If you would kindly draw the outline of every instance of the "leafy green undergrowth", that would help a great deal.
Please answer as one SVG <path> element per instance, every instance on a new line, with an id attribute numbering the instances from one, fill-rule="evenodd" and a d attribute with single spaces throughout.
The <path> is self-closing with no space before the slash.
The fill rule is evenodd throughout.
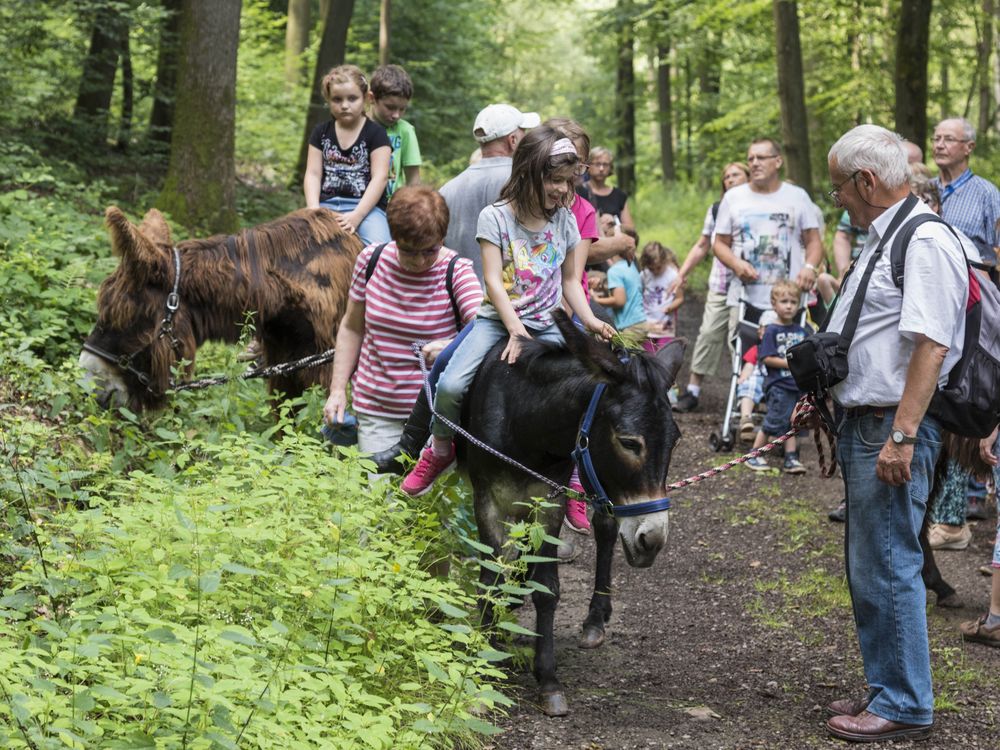
<path id="1" fill-rule="evenodd" d="M 430 509 L 400 503 L 382 483 L 368 484 L 366 461 L 330 457 L 315 440 L 285 426 L 287 432 L 272 446 L 246 434 L 227 433 L 214 442 L 192 439 L 173 473 L 138 470 L 106 482 L 82 507 L 34 509 L 23 478 L 5 486 L 6 516 L 14 540 L 3 549 L 8 564 L 0 607 L 0 736 L 3 747 L 443 747 L 492 729 L 476 715 L 506 702 L 492 687 L 502 676 L 491 660 L 497 659 L 474 626 L 472 597 L 459 585 L 424 570 L 443 534 L 439 517 Z"/>

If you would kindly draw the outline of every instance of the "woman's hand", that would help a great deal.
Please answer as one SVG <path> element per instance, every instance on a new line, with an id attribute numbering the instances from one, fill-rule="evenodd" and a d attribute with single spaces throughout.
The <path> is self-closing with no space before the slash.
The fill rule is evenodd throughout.
<path id="1" fill-rule="evenodd" d="M 324 420 L 328 425 L 343 423 L 347 405 L 346 389 L 331 389 L 330 393 L 323 410 Z"/>
<path id="2" fill-rule="evenodd" d="M 980 456 L 985 464 L 996 467 L 1000 462 L 1000 458 L 993 453 L 993 446 L 996 440 L 998 432 L 995 428 L 989 437 L 980 440 Z"/>
<path id="3" fill-rule="evenodd" d="M 421 350 L 427 364 L 432 365 L 441 351 L 451 343 L 452 339 L 440 339 L 431 341 L 425 344 Z"/>

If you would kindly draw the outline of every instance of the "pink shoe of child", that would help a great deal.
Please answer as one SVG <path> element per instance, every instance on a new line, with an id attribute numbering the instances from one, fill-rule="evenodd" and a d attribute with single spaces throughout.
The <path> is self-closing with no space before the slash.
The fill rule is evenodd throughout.
<path id="1" fill-rule="evenodd" d="M 455 451 L 454 444 L 450 444 L 448 456 L 440 457 L 435 455 L 431 446 L 424 448 L 416 465 L 406 476 L 401 484 L 401 490 L 408 495 L 415 497 L 423 495 L 430 490 L 436 478 L 455 463 Z"/>
<path id="2" fill-rule="evenodd" d="M 591 532 L 591 525 L 587 515 L 587 501 L 568 497 L 566 503 L 566 509 L 565 518 L 567 526 L 572 530 L 580 534 L 589 535 Z M 583 495 L 585 491 L 582 485 L 576 481 L 571 481 L 569 485 L 572 490 Z"/>

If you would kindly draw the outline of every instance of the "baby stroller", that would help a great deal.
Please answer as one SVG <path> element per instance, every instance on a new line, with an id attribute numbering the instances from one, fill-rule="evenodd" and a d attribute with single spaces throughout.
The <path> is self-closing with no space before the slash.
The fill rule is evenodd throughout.
<path id="1" fill-rule="evenodd" d="M 709 437 L 710 447 L 715 451 L 730 452 L 737 443 L 737 432 L 740 419 L 740 413 L 738 397 L 738 382 L 743 363 L 743 356 L 746 351 L 759 343 L 758 332 L 759 322 L 765 311 L 750 304 L 745 298 L 741 298 L 737 308 L 737 323 L 731 344 L 731 370 L 730 385 L 722 425 L 718 431 L 713 431 Z M 807 326 L 807 310 L 804 302 L 795 316 L 801 326 Z"/>

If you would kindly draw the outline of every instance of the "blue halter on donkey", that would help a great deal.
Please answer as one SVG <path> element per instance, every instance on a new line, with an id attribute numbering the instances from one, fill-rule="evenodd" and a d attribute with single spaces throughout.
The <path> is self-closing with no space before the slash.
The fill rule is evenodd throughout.
<path id="1" fill-rule="evenodd" d="M 578 432 L 575 447 L 572 452 L 572 456 L 579 470 L 581 483 L 587 492 L 587 496 L 595 512 L 615 517 L 636 516 L 668 510 L 671 506 L 670 498 L 666 496 L 658 499 L 629 505 L 616 505 L 611 501 L 599 480 L 590 454 L 589 437 L 599 403 L 608 385 L 602 382 L 596 385 Z"/>

